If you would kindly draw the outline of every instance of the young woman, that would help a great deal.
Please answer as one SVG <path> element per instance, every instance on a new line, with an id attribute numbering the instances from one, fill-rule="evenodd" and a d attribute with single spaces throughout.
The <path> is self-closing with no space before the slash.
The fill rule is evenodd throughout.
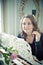
<path id="1" fill-rule="evenodd" d="M 39 61 L 43 60 L 43 33 L 40 32 L 36 21 L 33 15 L 27 15 L 23 17 L 21 21 L 21 28 L 22 32 L 18 35 L 19 38 L 23 38 L 24 40 L 28 42 L 28 44 L 30 44 L 32 50 L 32 54 L 36 56 L 38 60 L 41 60 Z"/>

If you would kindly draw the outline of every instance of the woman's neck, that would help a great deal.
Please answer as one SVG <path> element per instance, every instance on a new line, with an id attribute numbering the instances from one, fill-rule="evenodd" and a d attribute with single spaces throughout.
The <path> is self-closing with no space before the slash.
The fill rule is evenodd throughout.
<path id="1" fill-rule="evenodd" d="M 32 44 L 32 43 L 34 39 L 34 35 L 29 35 L 26 37 L 26 41 L 31 44 Z"/>

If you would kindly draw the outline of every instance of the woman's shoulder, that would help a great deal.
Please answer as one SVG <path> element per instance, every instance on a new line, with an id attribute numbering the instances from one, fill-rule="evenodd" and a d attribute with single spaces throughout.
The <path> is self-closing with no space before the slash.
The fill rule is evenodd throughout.
<path id="1" fill-rule="evenodd" d="M 43 33 L 41 33 L 41 39 L 43 39 Z"/>
<path id="2" fill-rule="evenodd" d="M 43 47 L 43 33 L 41 33 L 40 41 Z"/>
<path id="3" fill-rule="evenodd" d="M 17 37 L 20 38 L 21 38 L 21 33 L 19 33 Z"/>

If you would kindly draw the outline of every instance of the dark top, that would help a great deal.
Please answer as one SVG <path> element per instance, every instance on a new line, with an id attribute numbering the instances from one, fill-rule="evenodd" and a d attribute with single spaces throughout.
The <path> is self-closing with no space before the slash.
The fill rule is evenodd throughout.
<path id="1" fill-rule="evenodd" d="M 34 38 L 32 45 L 31 43 L 30 45 L 32 49 L 32 54 L 36 56 L 38 60 L 41 60 L 39 61 L 43 60 L 43 33 L 41 33 L 40 41 L 38 42 L 35 41 L 35 35 Z M 22 38 L 20 33 L 18 36 L 20 38 Z"/>
<path id="2" fill-rule="evenodd" d="M 0 65 L 5 65 L 3 61 L 4 60 L 0 60 Z"/>

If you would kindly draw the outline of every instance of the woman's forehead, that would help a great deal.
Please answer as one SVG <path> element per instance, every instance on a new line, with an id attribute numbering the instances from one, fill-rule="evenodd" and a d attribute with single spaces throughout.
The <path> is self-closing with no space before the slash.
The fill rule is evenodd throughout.
<path id="1" fill-rule="evenodd" d="M 23 20 L 21 21 L 26 22 L 31 22 L 30 18 L 23 18 Z"/>

